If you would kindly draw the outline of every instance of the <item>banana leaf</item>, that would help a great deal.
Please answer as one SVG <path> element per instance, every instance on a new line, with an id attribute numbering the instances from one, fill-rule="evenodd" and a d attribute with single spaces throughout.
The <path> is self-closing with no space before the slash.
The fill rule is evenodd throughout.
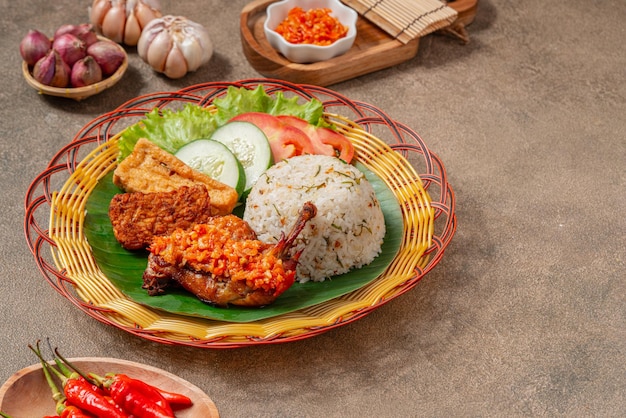
<path id="1" fill-rule="evenodd" d="M 115 238 L 108 214 L 109 205 L 113 195 L 124 192 L 112 183 L 112 172 L 101 179 L 93 190 L 86 203 L 86 214 L 84 226 L 85 236 L 91 247 L 95 261 L 106 277 L 127 297 L 137 303 L 175 314 L 229 322 L 242 323 L 260 320 L 277 316 L 322 303 L 356 290 L 375 280 L 388 266 L 394 259 L 400 248 L 403 234 L 403 222 L 399 204 L 393 193 L 380 178 L 358 162 L 356 167 L 363 172 L 374 188 L 385 218 L 386 230 L 381 253 L 368 265 L 321 282 L 296 283 L 284 293 L 271 305 L 259 308 L 237 307 L 238 306 L 218 307 L 203 302 L 184 289 L 168 290 L 166 294 L 150 297 L 142 287 L 142 275 L 147 265 L 147 251 L 129 251 L 123 248 Z"/>

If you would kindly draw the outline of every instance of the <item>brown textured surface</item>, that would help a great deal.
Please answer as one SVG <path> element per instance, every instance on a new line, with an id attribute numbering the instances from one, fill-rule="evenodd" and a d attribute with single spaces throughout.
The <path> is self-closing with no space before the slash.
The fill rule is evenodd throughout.
<path id="1" fill-rule="evenodd" d="M 91 319 L 49 288 L 34 264 L 22 234 L 24 192 L 35 175 L 89 121 L 140 94 L 175 89 L 206 81 L 235 80 L 259 76 L 246 61 L 238 36 L 239 14 L 246 1 L 162 2 L 168 13 L 187 16 L 207 26 L 217 50 L 210 63 L 197 72 L 175 82 L 153 73 L 130 48 L 130 65 L 125 78 L 109 90 L 82 102 L 40 96 L 22 79 L 17 44 L 30 27 L 50 33 L 64 23 L 85 21 L 87 4 L 27 0 L 23 2 L 2 2 L 0 134 L 2 155 L 0 185 L 6 196 L 2 199 L 0 289 L 3 296 L 0 381 L 36 360 L 26 345 L 46 336 L 68 356 L 116 357 L 153 365 L 177 374 L 207 392 L 224 417 L 494 416 L 623 416 L 625 411 L 626 373 L 625 233 L 626 91 L 626 57 L 623 46 L 626 5 L 622 0 L 565 2 L 481 0 L 467 46 L 447 36 L 431 35 L 421 40 L 418 56 L 397 66 L 331 86 L 349 98 L 372 103 L 415 129 L 444 161 L 457 198 L 458 230 L 441 263 L 413 290 L 354 323 L 301 342 L 231 351 L 216 351 L 166 346 L 144 341 Z"/>
<path id="2" fill-rule="evenodd" d="M 121 193 L 114 196 L 109 207 L 109 216 L 116 238 L 124 248 L 132 250 L 147 248 L 155 237 L 169 234 L 178 228 L 188 229 L 197 223 L 203 223 L 212 217 L 210 199 L 204 184 L 194 186 L 182 186 L 171 191 L 165 192 L 144 193 L 140 192 L 126 193 Z"/>
<path id="3" fill-rule="evenodd" d="M 182 186 L 192 187 L 198 184 L 204 185 L 210 196 L 211 204 L 211 214 L 220 215 L 230 214 L 237 203 L 238 195 L 235 189 L 193 169 L 168 152 L 162 150 L 158 146 L 144 138 L 140 138 L 134 148 L 132 153 L 121 162 L 114 171 L 113 182 L 119 187 L 128 192 L 139 192 L 144 193 L 167 192 Z"/>

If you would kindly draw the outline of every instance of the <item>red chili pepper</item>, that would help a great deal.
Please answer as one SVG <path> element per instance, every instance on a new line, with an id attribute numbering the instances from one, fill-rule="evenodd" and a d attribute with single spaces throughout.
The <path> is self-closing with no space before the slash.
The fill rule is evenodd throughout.
<path id="1" fill-rule="evenodd" d="M 180 393 L 170 392 L 157 387 L 153 386 L 157 390 L 160 392 L 160 393 L 170 405 L 174 409 L 182 409 L 187 408 L 193 406 L 193 401 L 188 397 Z"/>
<path id="2" fill-rule="evenodd" d="M 173 416 L 174 414 L 169 402 L 165 398 L 157 388 L 153 386 L 148 384 L 141 380 L 132 378 L 126 375 L 122 374 L 118 374 L 120 379 L 126 379 L 134 390 L 138 392 L 151 399 L 155 403 L 159 406 L 164 409 L 165 412 Z"/>
<path id="3" fill-rule="evenodd" d="M 103 396 L 103 397 L 107 395 L 106 394 L 102 387 L 88 380 L 84 377 L 80 375 L 76 378 L 84 382 L 91 387 L 93 391 Z"/>
<path id="4" fill-rule="evenodd" d="M 68 405 L 62 412 L 60 416 L 60 418 L 93 418 L 93 415 L 89 414 L 87 414 L 84 412 L 79 408 L 73 405 Z"/>
<path id="5" fill-rule="evenodd" d="M 105 399 L 105 397 L 93 390 L 92 385 L 81 379 L 68 379 L 64 387 L 64 391 L 68 404 L 76 406 L 87 412 L 91 413 L 102 418 L 128 418 L 127 414 L 115 405 L 113 405 Z"/>
<path id="6" fill-rule="evenodd" d="M 299 7 L 294 7 L 289 11 L 287 16 L 274 30 L 284 37 L 287 42 L 299 44 L 329 45 L 341 38 L 347 36 L 348 28 L 342 24 L 339 20 L 331 15 L 332 10 L 328 8 L 315 8 L 306 11 Z"/>
<path id="7" fill-rule="evenodd" d="M 173 413 L 170 413 L 164 409 L 151 398 L 140 392 L 131 384 L 130 380 L 127 376 L 117 374 L 112 377 L 110 385 L 108 387 L 110 394 L 116 404 L 123 408 L 127 412 L 139 418 L 174 418 Z"/>

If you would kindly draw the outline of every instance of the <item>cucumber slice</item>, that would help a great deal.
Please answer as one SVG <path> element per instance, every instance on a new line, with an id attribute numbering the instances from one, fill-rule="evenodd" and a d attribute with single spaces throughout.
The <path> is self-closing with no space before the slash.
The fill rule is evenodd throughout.
<path id="1" fill-rule="evenodd" d="M 244 189 L 244 194 L 248 193 L 258 179 L 273 163 L 272 153 L 268 139 L 261 129 L 252 123 L 240 121 L 234 121 L 226 124 L 219 128 L 212 134 L 211 139 L 222 143 L 230 149 L 240 162 L 245 172 L 246 182 Z"/>
<path id="2" fill-rule="evenodd" d="M 223 143 L 209 139 L 197 139 L 181 147 L 174 155 L 192 168 L 202 173 L 235 189 L 240 197 L 243 193 L 246 182 L 244 169 L 239 161 L 231 151 Z"/>

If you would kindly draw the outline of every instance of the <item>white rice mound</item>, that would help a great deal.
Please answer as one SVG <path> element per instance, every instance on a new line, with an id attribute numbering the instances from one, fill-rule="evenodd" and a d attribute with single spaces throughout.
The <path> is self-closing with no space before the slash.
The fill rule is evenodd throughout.
<path id="1" fill-rule="evenodd" d="M 270 243 L 276 243 L 283 232 L 287 235 L 292 228 L 304 203 L 310 200 L 317 208 L 317 214 L 302 231 L 291 254 L 304 248 L 298 264 L 297 277 L 298 282 L 322 281 L 335 275 L 341 274 L 368 264 L 380 253 L 385 233 L 385 223 L 383 213 L 373 187 L 360 170 L 334 157 L 319 155 L 304 155 L 282 161 L 269 168 L 258 180 L 247 197 L 244 218 L 257 234 L 259 240 Z"/>

